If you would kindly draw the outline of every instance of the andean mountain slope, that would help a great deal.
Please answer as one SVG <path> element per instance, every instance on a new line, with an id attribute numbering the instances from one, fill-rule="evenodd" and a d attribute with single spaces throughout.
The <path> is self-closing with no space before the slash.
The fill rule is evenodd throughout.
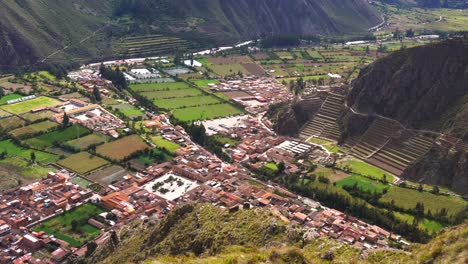
<path id="1" fill-rule="evenodd" d="M 402 177 L 431 184 L 446 186 L 464 195 L 468 194 L 468 151 L 466 147 L 468 140 L 468 37 L 464 37 L 428 45 L 399 51 L 377 61 L 362 70 L 359 76 L 353 83 L 347 99 L 347 105 L 364 115 L 353 114 L 349 109 L 340 119 L 344 142 L 350 138 L 359 138 L 370 125 L 374 116 L 378 115 L 397 120 L 409 129 L 425 130 L 442 133 L 451 136 L 448 140 L 443 140 L 432 145 L 431 149 L 403 172 Z"/>
<path id="2" fill-rule="evenodd" d="M 363 0 L 229 0 L 123 0 L 119 1 L 109 0 L 96 1 L 88 0 L 63 0 L 59 1 L 45 0 L 2 0 L 0 4 L 0 69 L 10 69 L 16 66 L 32 64 L 64 46 L 70 46 L 67 50 L 54 56 L 51 60 L 68 57 L 86 59 L 117 56 L 111 44 L 128 35 L 139 35 L 160 33 L 177 35 L 183 38 L 195 39 L 199 38 L 208 39 L 217 44 L 224 42 L 230 43 L 239 40 L 258 36 L 263 33 L 269 34 L 293 33 L 306 35 L 313 34 L 330 34 L 363 32 L 381 21 L 378 13 Z M 107 21 L 113 21 L 113 26 L 93 35 L 94 31 L 106 25 Z M 81 43 L 79 42 L 88 35 L 92 37 Z M 118 22 L 117 18 L 123 18 Z"/>
<path id="3" fill-rule="evenodd" d="M 453 228 L 438 236 L 425 245 L 413 245 L 408 253 L 396 250 L 370 250 L 364 252 L 355 247 L 343 244 L 328 238 L 316 238 L 301 228 L 285 223 L 266 209 L 242 210 L 238 212 L 231 213 L 213 206 L 204 204 L 198 205 L 187 204 L 178 207 L 174 210 L 164 219 L 156 225 L 135 221 L 123 227 L 119 233 L 118 238 L 103 244 L 91 256 L 79 259 L 70 259 L 70 263 L 221 263 L 383 263 L 449 263 L 453 264 L 466 263 L 468 256 L 466 245 L 468 238 L 468 224 L 463 224 Z M 322 258 L 327 253 L 332 253 L 333 261 Z M 306 232 L 305 239 L 301 239 Z"/>

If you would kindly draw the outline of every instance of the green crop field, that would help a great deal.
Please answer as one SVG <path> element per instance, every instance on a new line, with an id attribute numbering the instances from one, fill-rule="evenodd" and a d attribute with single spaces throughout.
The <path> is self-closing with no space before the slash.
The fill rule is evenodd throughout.
<path id="1" fill-rule="evenodd" d="M 79 247 L 88 241 L 98 236 L 101 232 L 99 229 L 87 223 L 89 219 L 104 212 L 104 209 L 93 204 L 88 203 L 64 213 L 56 217 L 46 221 L 33 228 L 34 231 L 43 231 L 50 235 L 53 235 L 58 238 L 67 242 L 72 246 Z M 75 229 L 71 226 L 73 221 L 77 221 L 78 225 Z"/>
<path id="2" fill-rule="evenodd" d="M 80 150 L 84 150 L 88 149 L 91 145 L 98 144 L 100 144 L 108 141 L 109 137 L 105 135 L 98 133 L 94 133 L 77 139 L 71 140 L 66 142 L 66 145 L 68 145 L 72 147 Z"/>
<path id="3" fill-rule="evenodd" d="M 457 197 L 449 197 L 445 196 L 437 195 L 427 192 L 421 192 L 417 190 L 398 187 L 396 186 L 391 186 L 386 194 L 383 195 L 380 201 L 389 203 L 393 200 L 396 206 L 401 208 L 410 209 L 414 209 L 417 202 L 423 203 L 426 211 L 431 210 L 432 214 L 439 212 L 442 208 L 446 208 L 448 211 L 448 215 L 455 214 L 465 209 L 468 203 L 461 198 Z"/>
<path id="4" fill-rule="evenodd" d="M 131 135 L 117 140 L 112 142 L 101 145 L 97 147 L 96 152 L 102 156 L 106 157 L 112 160 L 122 161 L 138 151 L 142 151 L 149 148 L 149 147 L 139 136 L 135 135 Z"/>
<path id="5" fill-rule="evenodd" d="M 196 106 L 203 105 L 216 104 L 222 102 L 222 100 L 216 97 L 208 95 L 203 95 L 199 96 L 187 97 L 176 98 L 162 99 L 154 100 L 154 104 L 158 106 L 159 107 L 167 109 L 175 109 L 179 108 Z"/>
<path id="6" fill-rule="evenodd" d="M 202 64 L 204 66 L 208 66 L 213 65 L 213 63 L 209 61 L 205 58 L 196 58 L 195 60 Z"/>
<path id="7" fill-rule="evenodd" d="M 378 181 L 373 180 L 357 175 L 350 175 L 352 176 L 343 179 L 336 182 L 336 186 L 340 187 L 347 186 L 352 186 L 355 184 L 361 189 L 365 190 L 366 191 L 377 192 L 381 193 L 384 189 L 388 189 L 390 187 L 389 186 Z"/>
<path id="8" fill-rule="evenodd" d="M 109 164 L 109 162 L 101 158 L 86 152 L 79 152 L 81 153 L 74 154 L 64 159 L 57 162 L 60 165 L 67 168 L 80 174 L 85 174 L 97 169 L 105 166 Z"/>
<path id="9" fill-rule="evenodd" d="M 422 229 L 426 229 L 431 232 L 437 232 L 444 228 L 446 226 L 436 221 L 425 218 L 424 218 L 418 222 L 418 226 Z M 393 212 L 396 218 L 401 219 L 399 220 L 405 221 L 409 224 L 412 224 L 415 216 L 398 212 Z"/>
<path id="10" fill-rule="evenodd" d="M 343 168 L 347 166 L 351 171 L 355 173 L 364 175 L 380 179 L 382 179 L 384 174 L 386 175 L 387 181 L 392 182 L 393 182 L 394 178 L 391 174 L 383 170 L 364 162 L 356 160 L 349 160 L 344 162 L 338 163 L 339 167 Z"/>
<path id="11" fill-rule="evenodd" d="M 240 64 L 225 64 L 223 65 L 212 65 L 208 66 L 208 68 L 218 75 L 222 76 L 229 75 L 237 74 L 240 72 L 246 75 L 250 75 L 248 71 Z"/>
<path id="12" fill-rule="evenodd" d="M 64 129 L 56 130 L 52 132 L 40 135 L 40 136 L 32 138 L 25 140 L 26 143 L 35 148 L 42 149 L 52 146 L 54 142 L 62 143 L 69 140 L 76 139 L 91 132 L 90 130 L 80 125 L 73 125 Z"/>
<path id="13" fill-rule="evenodd" d="M 181 146 L 171 141 L 169 141 L 159 136 L 155 136 L 157 137 L 152 137 L 152 140 L 153 142 L 157 147 L 165 149 L 171 153 L 173 153 L 180 148 L 181 148 Z"/>
<path id="14" fill-rule="evenodd" d="M 120 104 L 118 105 L 113 105 L 112 108 L 115 109 L 116 109 L 124 115 L 129 118 L 133 118 L 140 117 L 144 116 L 144 112 L 141 110 L 130 104 Z"/>
<path id="15" fill-rule="evenodd" d="M 52 98 L 42 96 L 37 98 L 30 100 L 9 105 L 5 105 L 1 107 L 2 109 L 12 113 L 17 114 L 25 113 L 38 108 L 57 105 L 61 102 L 57 100 Z"/>
<path id="16" fill-rule="evenodd" d="M 10 134 L 11 136 L 19 138 L 23 138 L 40 133 L 49 131 L 59 126 L 58 125 L 58 124 L 49 120 L 19 128 L 11 131 Z"/>
<path id="17" fill-rule="evenodd" d="M 23 97 L 22 95 L 13 93 L 14 94 L 9 94 L 2 97 L 0 97 L 0 104 L 6 104 L 8 100 L 11 100 Z"/>
<path id="18" fill-rule="evenodd" d="M 202 120 L 213 119 L 222 117 L 233 116 L 238 115 L 243 113 L 243 111 L 231 105 L 226 103 L 221 103 L 223 104 L 207 105 L 177 109 L 173 110 L 173 116 L 182 121 L 187 121 Z"/>
<path id="19" fill-rule="evenodd" d="M 264 167 L 276 172 L 277 170 L 278 172 L 278 167 L 275 163 L 269 162 L 270 163 L 266 163 L 264 166 Z"/>
<path id="20" fill-rule="evenodd" d="M 183 97 L 187 97 L 203 95 L 203 93 L 201 90 L 194 88 L 189 88 L 185 89 L 172 90 L 164 91 L 146 92 L 142 92 L 139 94 L 151 100 L 156 99 L 172 98 Z"/>
<path id="21" fill-rule="evenodd" d="M 6 151 L 8 156 L 11 157 L 21 157 L 29 161 L 31 156 L 31 152 L 34 152 L 36 157 L 36 161 L 39 162 L 44 163 L 48 163 L 56 161 L 58 158 L 57 156 L 52 154 L 40 151 L 27 149 L 22 147 L 15 144 L 10 140 L 3 140 L 5 141 L 0 141 L 0 152 Z"/>
<path id="22" fill-rule="evenodd" d="M 35 80 L 38 81 L 52 81 L 56 80 L 56 76 L 53 75 L 47 71 L 37 71 L 39 72 L 35 72 L 24 75 L 24 78 L 29 81 Z"/>
<path id="23" fill-rule="evenodd" d="M 191 87 L 186 83 L 182 82 L 167 82 L 165 83 L 154 83 L 134 84 L 130 85 L 131 90 L 135 91 L 136 92 L 145 92 L 162 91 L 171 90 L 186 89 Z"/>
<path id="24" fill-rule="evenodd" d="M 51 168 L 38 164 L 31 164 L 30 162 L 23 159 L 19 156 L 11 156 L 13 157 L 8 157 L 0 161 L 0 163 L 4 164 L 10 169 L 21 176 L 27 179 L 39 179 L 47 175 L 50 171 L 54 171 L 56 168 Z M 10 171 L 10 175 L 12 175 L 11 173 Z M 37 156 L 37 151 L 36 154 Z"/>
<path id="25" fill-rule="evenodd" d="M 215 80 L 212 80 L 206 79 L 204 80 L 199 80 L 193 81 L 195 82 L 193 83 L 199 87 L 208 87 L 210 83 L 211 84 L 219 84 L 219 81 Z"/>

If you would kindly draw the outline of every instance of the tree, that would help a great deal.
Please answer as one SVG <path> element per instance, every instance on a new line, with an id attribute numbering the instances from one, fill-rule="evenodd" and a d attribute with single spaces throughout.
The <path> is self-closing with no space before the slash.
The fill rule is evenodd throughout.
<path id="1" fill-rule="evenodd" d="M 438 186 L 433 186 L 432 193 L 437 194 L 439 194 L 440 191 Z"/>
<path id="2" fill-rule="evenodd" d="M 409 28 L 411 29 L 406 30 L 406 37 L 410 38 L 414 37 L 414 33 L 413 29 Z"/>
<path id="3" fill-rule="evenodd" d="M 423 191 L 423 187 L 422 184 L 419 184 L 418 189 L 418 191 L 422 192 Z"/>
<path id="4" fill-rule="evenodd" d="M 69 124 L 69 118 L 66 112 L 64 112 L 63 116 L 63 120 L 62 125 L 63 127 L 67 127 Z"/>
<path id="5" fill-rule="evenodd" d="M 71 229 L 76 232 L 77 230 L 78 232 L 79 222 L 77 220 L 73 219 L 71 222 Z"/>
<path id="6" fill-rule="evenodd" d="M 102 100 L 100 92 L 98 87 L 96 86 L 94 86 L 93 90 L 93 94 L 97 102 L 98 101 L 100 102 Z"/>
<path id="7" fill-rule="evenodd" d="M 283 173 L 286 167 L 285 168 L 285 164 L 284 162 L 280 162 L 277 167 L 278 168 L 277 172 L 279 173 Z"/>
<path id="8" fill-rule="evenodd" d="M 92 241 L 87 244 L 87 250 L 85 254 L 87 257 L 91 255 L 96 250 L 97 246 L 96 242 Z"/>
<path id="9" fill-rule="evenodd" d="M 30 157 L 31 163 L 35 163 L 36 159 L 36 157 L 35 152 L 31 152 Z"/>

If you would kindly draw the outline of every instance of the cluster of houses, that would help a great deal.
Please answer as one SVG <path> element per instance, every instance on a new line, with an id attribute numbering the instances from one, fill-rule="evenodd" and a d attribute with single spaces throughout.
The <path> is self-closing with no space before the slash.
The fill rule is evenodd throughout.
<path id="1" fill-rule="evenodd" d="M 293 95 L 288 91 L 286 87 L 273 78 L 263 77 L 248 76 L 235 80 L 221 80 L 219 84 L 210 84 L 209 87 L 212 91 L 223 92 L 235 101 L 243 105 L 248 113 L 256 114 L 267 111 L 269 106 L 272 104 L 289 101 L 293 99 Z"/>
<path id="2" fill-rule="evenodd" d="M 65 241 L 43 232 L 31 232 L 29 228 L 54 217 L 61 214 L 66 211 L 79 206 L 89 201 L 93 195 L 93 191 L 79 186 L 70 181 L 70 174 L 65 171 L 59 171 L 57 172 L 51 172 L 45 177 L 37 181 L 4 192 L 0 194 L 0 246 L 0 263 L 55 263 L 61 261 L 66 256 L 61 252 L 68 252 L 70 245 Z M 48 246 L 48 245 L 55 249 L 51 253 L 51 257 L 50 262 L 35 262 L 31 258 L 31 253 Z"/>

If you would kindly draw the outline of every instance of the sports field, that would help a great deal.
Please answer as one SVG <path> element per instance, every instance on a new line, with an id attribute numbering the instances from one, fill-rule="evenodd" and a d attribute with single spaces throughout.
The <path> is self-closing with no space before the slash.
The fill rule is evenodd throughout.
<path id="1" fill-rule="evenodd" d="M 57 100 L 49 97 L 42 96 L 37 98 L 30 100 L 9 105 L 5 105 L 1 107 L 3 109 L 7 111 L 15 114 L 19 114 L 28 112 L 35 109 L 60 104 L 60 101 Z"/>

